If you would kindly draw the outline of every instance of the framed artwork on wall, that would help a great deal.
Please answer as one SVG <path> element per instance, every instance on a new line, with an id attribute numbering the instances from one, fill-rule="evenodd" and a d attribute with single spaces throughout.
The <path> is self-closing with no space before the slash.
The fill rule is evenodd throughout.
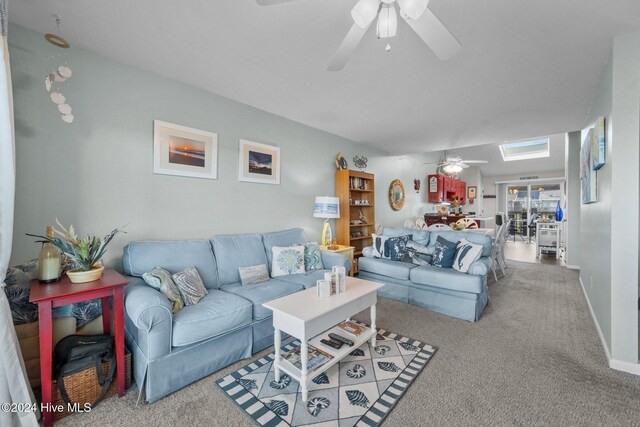
<path id="1" fill-rule="evenodd" d="M 587 204 L 597 202 L 597 175 L 592 166 L 592 139 L 596 137 L 595 127 L 588 130 L 588 131 L 584 141 L 583 141 L 580 152 L 580 166 L 581 188 L 581 194 L 582 204 Z"/>
<path id="2" fill-rule="evenodd" d="M 211 179 L 217 179 L 217 134 L 154 119 L 154 173 L 159 174 Z"/>
<path id="3" fill-rule="evenodd" d="M 591 141 L 592 147 L 591 145 L 592 164 L 593 170 L 597 170 L 604 166 L 606 159 L 606 148 L 605 125 L 605 117 L 599 117 L 593 129 L 594 131 L 594 135 Z"/>
<path id="4" fill-rule="evenodd" d="M 468 187 L 468 197 L 469 199 L 473 199 L 477 197 L 477 187 L 475 186 L 472 186 Z"/>
<path id="5" fill-rule="evenodd" d="M 280 184 L 280 148 L 265 144 L 239 139 L 239 181 L 269 184 Z"/>

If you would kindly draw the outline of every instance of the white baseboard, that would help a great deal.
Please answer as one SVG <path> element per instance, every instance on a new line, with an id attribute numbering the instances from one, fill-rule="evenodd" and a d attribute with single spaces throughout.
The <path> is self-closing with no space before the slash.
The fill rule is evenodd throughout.
<path id="1" fill-rule="evenodd" d="M 581 276 L 579 279 L 583 293 L 589 308 L 592 318 L 597 330 L 608 364 L 610 368 L 640 376 L 640 364 L 623 361 L 615 359 L 612 359 L 611 355 L 594 312 L 583 283 Z"/>
<path id="2" fill-rule="evenodd" d="M 574 270 L 580 270 L 580 266 L 574 265 L 566 265 L 566 268 Z"/>
<path id="3" fill-rule="evenodd" d="M 640 364 L 623 361 L 615 359 L 611 359 L 609 363 L 610 368 L 621 371 L 629 373 L 636 375 L 640 375 Z"/>
<path id="4" fill-rule="evenodd" d="M 611 355 L 596 317 L 589 299 L 581 277 L 579 279 L 584 296 L 591 314 L 592 319 L 596 327 L 606 358 L 609 365 L 611 368 Z"/>

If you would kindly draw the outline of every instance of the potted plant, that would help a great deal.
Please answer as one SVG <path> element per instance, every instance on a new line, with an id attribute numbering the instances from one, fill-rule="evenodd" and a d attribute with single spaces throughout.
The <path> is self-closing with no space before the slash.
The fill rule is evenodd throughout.
<path id="1" fill-rule="evenodd" d="M 101 259 L 105 252 L 107 246 L 115 236 L 117 234 L 123 230 L 115 229 L 110 233 L 101 239 L 94 235 L 88 235 L 83 238 L 79 238 L 76 234 L 72 224 L 67 230 L 56 218 L 56 222 L 62 231 L 53 228 L 54 233 L 61 237 L 52 237 L 30 234 L 27 235 L 44 239 L 38 242 L 49 242 L 58 248 L 74 262 L 79 267 L 66 272 L 69 278 L 74 283 L 83 283 L 99 279 L 102 275 L 104 270 Z"/>

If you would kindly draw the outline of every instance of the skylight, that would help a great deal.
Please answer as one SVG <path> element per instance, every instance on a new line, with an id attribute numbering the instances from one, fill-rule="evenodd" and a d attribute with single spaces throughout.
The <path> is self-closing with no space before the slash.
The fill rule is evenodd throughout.
<path id="1" fill-rule="evenodd" d="M 549 157 L 549 138 L 542 139 L 516 142 L 501 144 L 499 147 L 504 161 L 510 161 L 531 159 Z"/>

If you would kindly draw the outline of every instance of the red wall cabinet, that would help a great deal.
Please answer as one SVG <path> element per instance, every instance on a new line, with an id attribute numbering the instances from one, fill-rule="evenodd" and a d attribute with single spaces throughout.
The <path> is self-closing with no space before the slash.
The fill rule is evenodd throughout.
<path id="1" fill-rule="evenodd" d="M 428 203 L 437 203 L 449 201 L 453 197 L 458 196 L 460 204 L 466 204 L 466 182 L 443 175 L 434 174 L 432 175 L 428 175 Z"/>

